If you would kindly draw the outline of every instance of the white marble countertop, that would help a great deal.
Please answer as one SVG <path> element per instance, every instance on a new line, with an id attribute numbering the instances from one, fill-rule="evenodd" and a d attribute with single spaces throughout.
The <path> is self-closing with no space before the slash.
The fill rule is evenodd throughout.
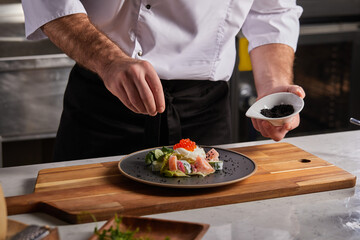
<path id="1" fill-rule="evenodd" d="M 360 239 L 360 203 L 359 182 L 354 188 L 279 198 L 198 209 L 151 215 L 146 217 L 205 223 L 211 224 L 204 237 L 205 240 L 226 239 L 279 239 L 283 240 L 292 239 Z M 360 130 L 354 131 L 287 138 L 282 142 L 288 142 L 325 160 L 355 175 L 360 178 Z M 5 168 L 0 168 L 0 182 L 4 190 L 5 196 L 13 196 L 31 193 L 35 184 L 37 173 L 40 169 L 118 160 L 119 156 L 112 157 L 74 161 Z M 46 214 L 37 213 L 8 216 L 9 218 L 29 224 L 44 224 L 58 227 L 61 240 L 79 240 L 88 239 L 91 235 L 95 226 L 101 227 L 104 222 L 71 225 Z M 226 145 L 221 147 L 238 147 L 272 143 L 272 140 L 264 141 L 250 142 Z"/>

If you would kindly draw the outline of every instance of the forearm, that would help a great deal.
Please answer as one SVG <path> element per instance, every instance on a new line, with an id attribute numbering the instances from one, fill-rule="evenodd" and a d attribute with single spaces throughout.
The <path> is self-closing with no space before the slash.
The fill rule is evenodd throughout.
<path id="1" fill-rule="evenodd" d="M 268 44 L 253 49 L 250 53 L 256 89 L 258 94 L 258 98 L 261 98 L 267 95 L 278 92 L 289 92 L 297 95 L 303 99 L 305 96 L 305 92 L 301 87 L 293 84 L 293 71 L 294 53 L 293 48 L 283 44 Z M 298 114 L 292 118 L 291 122 L 286 123 L 282 126 L 274 126 L 265 120 L 257 119 L 252 119 L 253 126 L 257 130 L 265 137 L 269 137 L 276 141 L 283 139 L 287 132 L 297 127 L 300 122 L 299 114 Z"/>
<path id="2" fill-rule="evenodd" d="M 286 45 L 282 44 L 267 44 L 253 49 L 250 53 L 256 89 L 257 89 L 258 97 L 262 97 L 270 93 L 274 89 L 278 87 L 289 85 L 293 83 L 293 72 L 294 52 L 292 48 Z"/>
<path id="3" fill-rule="evenodd" d="M 74 14 L 54 20 L 44 25 L 42 29 L 52 42 L 65 52 L 67 55 L 83 66 L 96 73 L 100 76 L 108 90 L 122 102 L 127 107 L 131 110 L 136 113 L 148 114 L 153 116 L 164 111 L 165 107 L 165 101 L 161 82 L 155 70 L 149 62 L 134 59 L 128 56 L 113 42 L 104 34 L 100 31 L 91 23 L 86 14 Z"/>
<path id="4" fill-rule="evenodd" d="M 52 21 L 44 25 L 42 29 L 52 42 L 70 57 L 83 66 L 94 72 L 99 73 L 103 71 L 114 59 L 119 57 L 124 58 L 128 58 L 128 56 L 113 42 L 105 35 L 101 32 L 91 23 L 86 14 L 73 14 Z"/>

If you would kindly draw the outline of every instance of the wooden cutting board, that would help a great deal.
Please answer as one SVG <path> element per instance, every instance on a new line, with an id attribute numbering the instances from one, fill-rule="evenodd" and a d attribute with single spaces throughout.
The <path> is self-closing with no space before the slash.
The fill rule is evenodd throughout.
<path id="1" fill-rule="evenodd" d="M 166 188 L 148 185 L 136 182 L 121 175 L 117 167 L 118 162 L 111 162 L 74 166 L 49 169 L 39 171 L 34 193 L 21 196 L 7 197 L 6 199 L 9 215 L 39 211 L 47 213 L 71 223 L 93 222 L 91 215 L 95 216 L 97 220 L 104 220 L 113 217 L 115 212 L 119 214 L 138 216 L 159 213 L 184 210 L 251 201 L 302 194 L 354 187 L 357 180 L 355 176 L 293 145 L 286 143 L 274 143 L 270 144 L 231 149 L 249 157 L 255 161 L 258 167 L 256 173 L 243 181 L 221 187 L 200 189 L 190 189 Z"/>

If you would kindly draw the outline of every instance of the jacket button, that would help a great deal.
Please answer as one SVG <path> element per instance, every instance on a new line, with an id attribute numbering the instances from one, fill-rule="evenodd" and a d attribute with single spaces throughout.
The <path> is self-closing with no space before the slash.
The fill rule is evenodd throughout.
<path id="1" fill-rule="evenodd" d="M 148 9 L 152 8 L 151 7 L 150 3 L 149 5 L 148 3 L 145 7 Z"/>

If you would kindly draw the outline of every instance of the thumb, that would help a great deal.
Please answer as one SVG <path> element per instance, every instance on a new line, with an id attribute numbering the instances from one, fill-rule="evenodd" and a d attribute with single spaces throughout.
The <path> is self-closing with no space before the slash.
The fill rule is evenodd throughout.
<path id="1" fill-rule="evenodd" d="M 305 94 L 306 96 L 305 92 L 302 87 L 301 87 L 297 85 L 291 85 L 289 86 L 288 87 L 287 92 L 289 92 L 295 94 L 301 98 L 305 98 Z"/>

